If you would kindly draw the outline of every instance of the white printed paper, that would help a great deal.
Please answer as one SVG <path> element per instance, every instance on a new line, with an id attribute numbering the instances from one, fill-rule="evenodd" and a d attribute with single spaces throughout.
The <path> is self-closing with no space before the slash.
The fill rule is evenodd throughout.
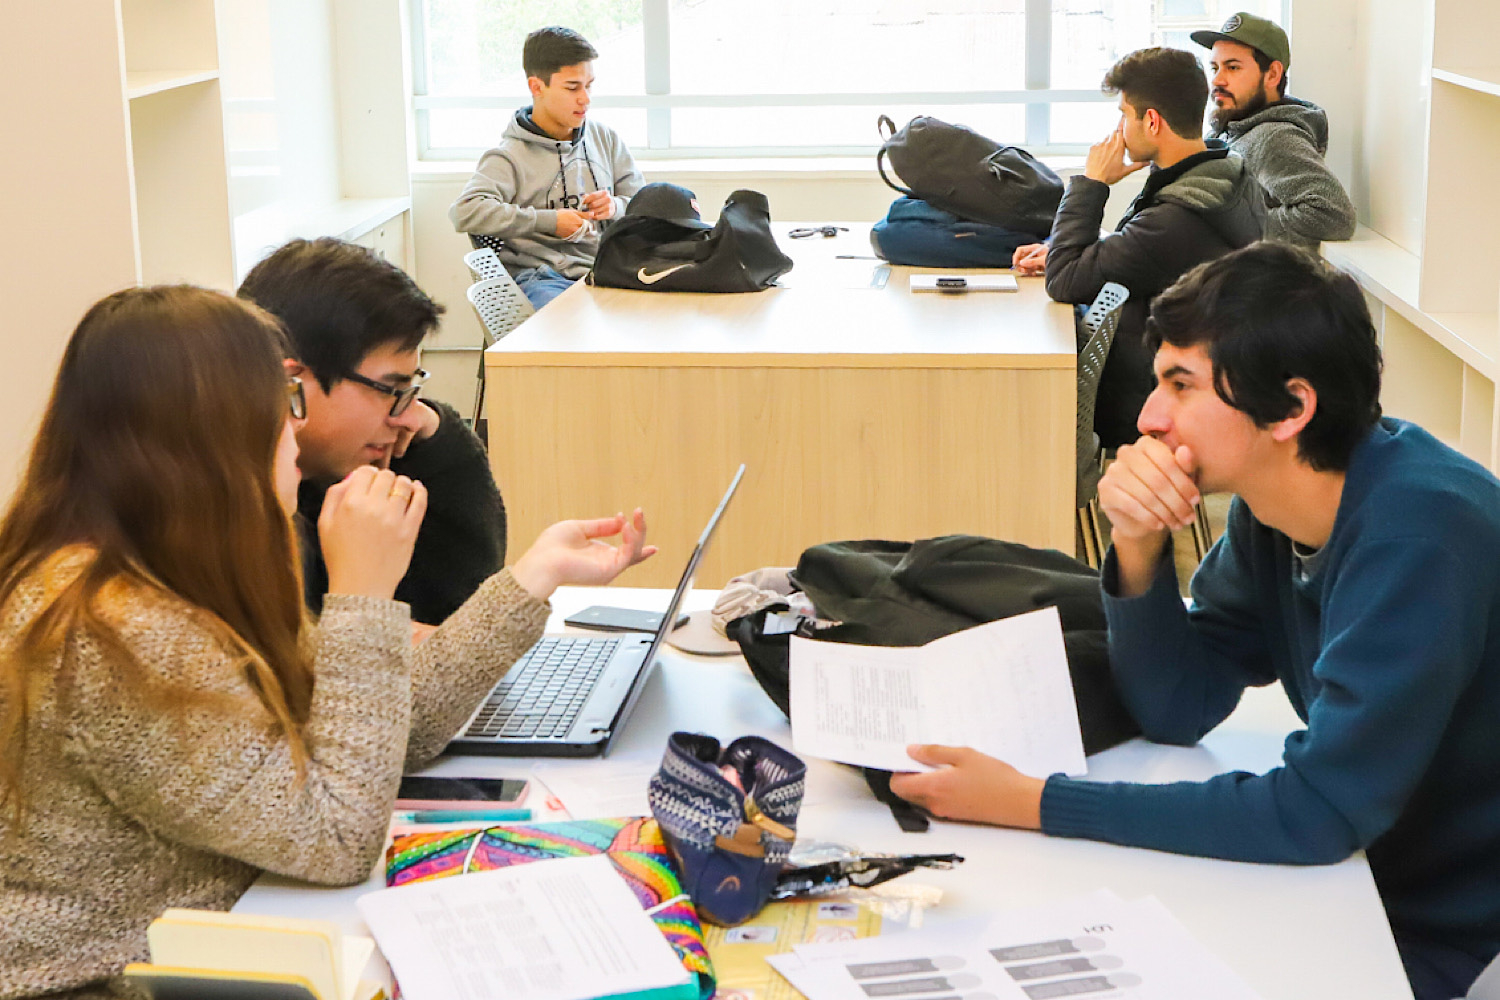
<path id="1" fill-rule="evenodd" d="M 645 763 L 609 760 L 592 760 L 585 762 L 540 763 L 532 767 L 532 779 L 539 781 L 559 800 L 571 819 L 587 819 L 644 816 L 652 815 L 648 799 L 648 782 L 659 768 L 659 760 Z"/>
<path id="2" fill-rule="evenodd" d="M 970 291 L 1018 291 L 1018 284 L 1014 274 L 982 274 L 958 276 L 964 285 L 950 290 L 960 293 Z M 910 276 L 909 287 L 911 291 L 951 291 L 937 283 L 941 279 L 951 279 L 955 276 L 931 273 L 915 273 Z"/>
<path id="3" fill-rule="evenodd" d="M 404 1000 L 579 1000 L 685 983 L 688 975 L 670 946 L 605 855 L 549 860 L 411 884 L 364 895 L 356 903 L 402 989 Z"/>
<path id="4" fill-rule="evenodd" d="M 1087 770 L 1057 609 L 1048 608 L 956 632 L 915 648 L 871 647 L 793 637 L 790 641 L 790 691 L 793 743 L 799 754 L 897 771 L 927 770 L 905 754 L 907 744 L 968 746 L 1006 762 L 1029 776 L 1044 778 L 1056 772 L 1079 775 Z"/>
<path id="5" fill-rule="evenodd" d="M 1154 897 L 1126 903 L 1105 890 L 1074 900 L 921 930 L 845 942 L 798 945 L 792 954 L 767 956 L 770 963 L 810 1000 L 924 1000 L 933 996 L 1003 1000 L 1049 1000 L 1082 996 L 1139 1000 L 1257 1000 L 1256 995 L 1220 959 L 1203 949 Z"/>

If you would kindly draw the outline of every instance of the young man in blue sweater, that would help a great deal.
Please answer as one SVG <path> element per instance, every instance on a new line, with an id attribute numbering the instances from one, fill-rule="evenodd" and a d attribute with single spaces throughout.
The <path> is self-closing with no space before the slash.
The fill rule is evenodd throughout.
<path id="1" fill-rule="evenodd" d="M 1500 481 L 1411 423 L 1380 417 L 1380 351 L 1356 282 L 1301 249 L 1261 242 L 1194 269 L 1154 302 L 1148 325 L 1157 383 L 1138 420 L 1143 438 L 1122 450 L 1099 486 L 1114 541 L 1102 576 L 1112 666 L 1120 693 L 1149 739 L 1191 746 L 1232 712 L 1245 688 L 1280 681 L 1306 728 L 1287 737 L 1283 765 L 1261 776 L 1232 772 L 1204 782 L 1149 785 L 1032 778 L 971 749 L 912 746 L 911 756 L 939 770 L 894 777 L 892 790 L 936 814 L 1195 855 L 1264 863 L 1321 864 L 1365 849 L 1417 999 L 1460 997 L 1500 944 Z M 1193 578 L 1190 610 L 1179 599 L 1169 531 L 1189 524 L 1203 492 L 1235 492 L 1225 533 Z"/>

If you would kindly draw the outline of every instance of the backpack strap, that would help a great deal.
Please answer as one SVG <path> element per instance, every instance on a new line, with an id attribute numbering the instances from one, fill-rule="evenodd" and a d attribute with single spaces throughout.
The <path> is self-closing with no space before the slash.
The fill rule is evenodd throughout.
<path id="1" fill-rule="evenodd" d="M 877 169 L 883 181 L 892 189 L 906 196 L 914 198 L 917 197 L 912 190 L 897 184 L 891 180 L 884 170 L 883 163 L 886 151 L 882 146 L 877 152 L 876 156 L 877 160 Z"/>
<path id="2" fill-rule="evenodd" d="M 894 190 L 909 197 L 916 197 L 912 191 L 893 182 L 884 170 L 883 163 L 886 152 L 884 143 L 894 137 L 897 131 L 893 121 L 889 116 L 882 114 L 877 118 L 877 130 L 882 136 L 883 144 L 876 154 L 877 164 L 877 169 L 883 181 Z"/>

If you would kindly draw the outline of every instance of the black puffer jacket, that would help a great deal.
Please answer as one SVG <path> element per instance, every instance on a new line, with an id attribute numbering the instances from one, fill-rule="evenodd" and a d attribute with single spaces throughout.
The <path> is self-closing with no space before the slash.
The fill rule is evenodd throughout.
<path id="1" fill-rule="evenodd" d="M 1164 169 L 1154 170 L 1113 234 L 1098 236 L 1110 186 L 1080 175 L 1071 179 L 1054 221 L 1046 265 L 1046 289 L 1054 300 L 1087 306 L 1108 281 L 1119 282 L 1131 292 L 1100 382 L 1094 426 L 1103 446 L 1111 448 L 1137 440 L 1136 418 L 1153 384 L 1150 353 L 1145 350 L 1143 334 L 1150 301 L 1192 267 L 1261 239 L 1264 223 L 1263 194 L 1240 158 L 1225 149 L 1209 149 Z"/>

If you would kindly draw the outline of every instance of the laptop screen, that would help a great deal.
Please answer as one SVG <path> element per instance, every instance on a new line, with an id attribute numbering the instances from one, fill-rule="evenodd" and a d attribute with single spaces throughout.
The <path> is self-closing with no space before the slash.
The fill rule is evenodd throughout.
<path id="1" fill-rule="evenodd" d="M 696 572 L 714 533 L 745 473 L 746 466 L 741 464 L 699 538 L 692 553 L 645 657 L 644 665 L 649 665 L 675 624 L 681 603 L 692 586 Z"/>

